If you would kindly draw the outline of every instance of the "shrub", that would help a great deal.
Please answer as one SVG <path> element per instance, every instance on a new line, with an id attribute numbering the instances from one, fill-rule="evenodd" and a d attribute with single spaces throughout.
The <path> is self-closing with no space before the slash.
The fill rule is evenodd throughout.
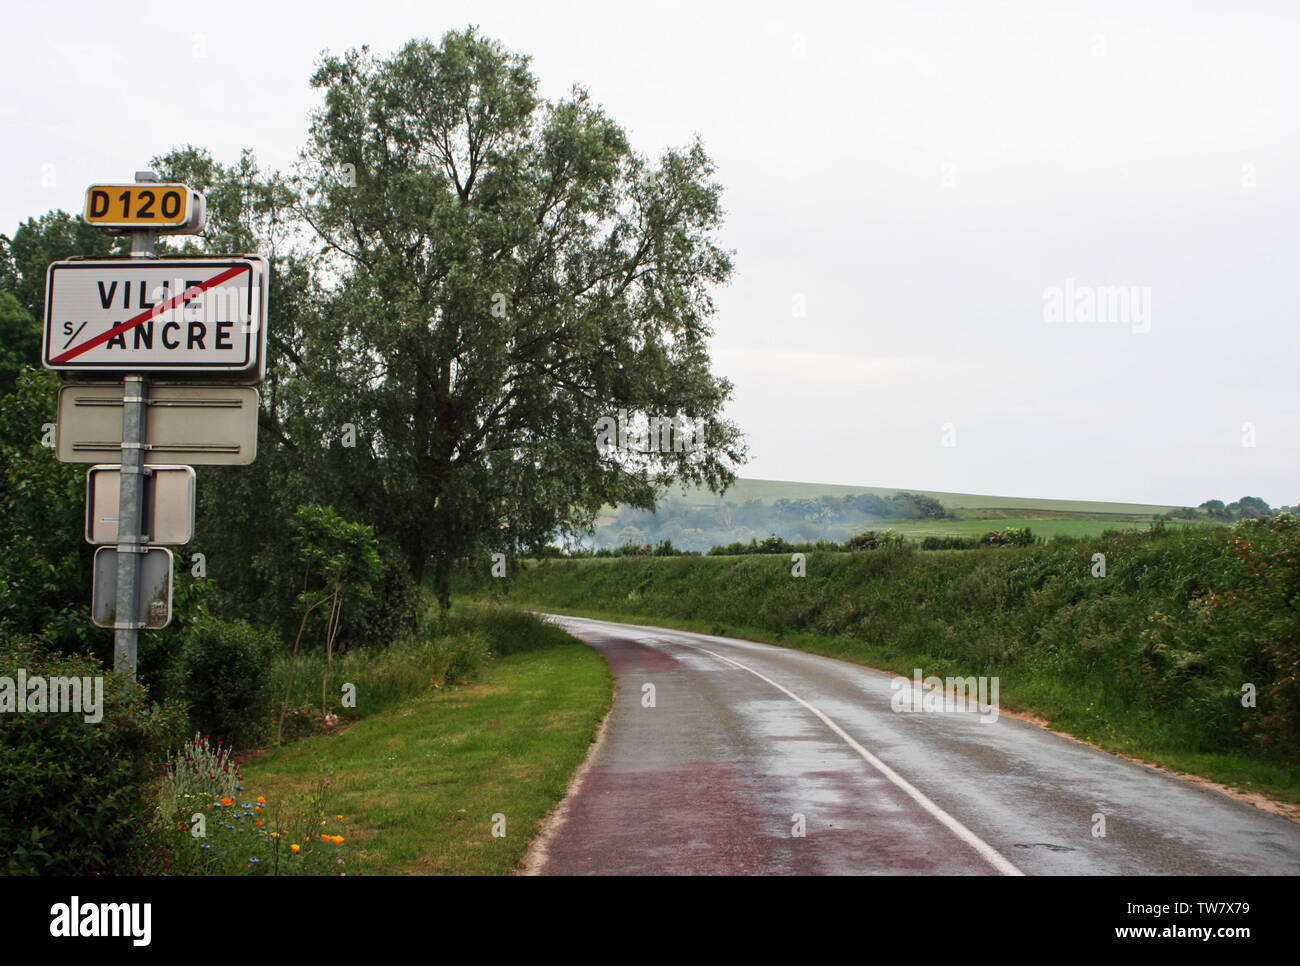
<path id="1" fill-rule="evenodd" d="M 1001 530 L 989 531 L 979 538 L 979 545 L 998 546 L 1031 546 L 1037 541 L 1028 527 L 1008 527 Z"/>
<path id="2" fill-rule="evenodd" d="M 177 707 L 153 703 L 139 684 L 124 685 L 94 658 L 43 651 L 29 638 L 12 638 L 0 644 L 0 674 L 14 678 L 20 668 L 28 675 L 103 677 L 102 721 L 88 723 L 81 713 L 0 713 L 0 859 L 0 873 L 11 875 L 80 875 L 156 873 L 162 860 L 157 844 L 153 792 L 150 783 L 169 748 L 183 740 L 185 722 Z"/>
<path id="3" fill-rule="evenodd" d="M 905 539 L 889 530 L 878 531 L 868 530 L 861 533 L 856 534 L 844 543 L 844 548 L 851 551 L 870 550 L 901 546 Z"/>
<path id="4" fill-rule="evenodd" d="M 193 726 L 201 732 L 239 747 L 251 746 L 265 736 L 271 709 L 269 668 L 277 647 L 275 635 L 255 628 L 243 621 L 229 622 L 207 617 L 194 625 L 184 639 L 173 670 L 170 692 L 188 705 Z"/>
<path id="5" fill-rule="evenodd" d="M 1228 547 L 1242 568 L 1240 585 L 1209 601 L 1213 614 L 1253 645 L 1254 660 L 1252 669 L 1267 685 L 1259 689 L 1260 720 L 1252 724 L 1269 748 L 1294 755 L 1300 744 L 1300 519 L 1287 512 L 1274 517 L 1244 520 L 1234 525 Z"/>

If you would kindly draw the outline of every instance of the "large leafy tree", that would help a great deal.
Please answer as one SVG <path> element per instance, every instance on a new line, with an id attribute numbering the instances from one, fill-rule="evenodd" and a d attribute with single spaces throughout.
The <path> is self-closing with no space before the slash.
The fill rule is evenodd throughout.
<path id="1" fill-rule="evenodd" d="M 447 607 L 449 561 L 480 546 L 505 549 L 542 543 L 556 532 L 585 527 L 602 504 L 620 502 L 651 508 L 662 485 L 679 480 L 725 488 L 744 453 L 739 431 L 720 416 L 731 386 L 710 373 L 706 344 L 712 287 L 729 279 L 731 261 L 714 239 L 722 217 L 713 165 L 699 142 L 650 162 L 632 150 L 622 129 L 578 88 L 557 103 L 540 100 L 527 60 L 470 30 L 446 34 L 439 45 L 414 40 L 386 61 L 363 49 L 324 59 L 312 83 L 324 92 L 300 171 L 300 212 L 321 242 L 320 274 L 331 296 L 305 330 L 297 376 L 323 433 L 333 437 L 346 422 L 357 427 L 364 442 L 346 453 L 351 479 L 365 481 L 376 526 L 397 540 L 417 581 L 433 559 L 440 602 Z M 678 417 L 699 429 L 693 444 L 670 452 L 600 448 L 596 426 L 622 409 L 659 418 Z"/>
<path id="2" fill-rule="evenodd" d="M 320 293 L 309 252 L 300 244 L 302 232 L 290 209 L 293 195 L 282 179 L 262 171 L 248 150 L 234 164 L 221 164 L 202 148 L 185 145 L 153 160 L 162 178 L 185 183 L 204 193 L 209 217 L 202 237 L 160 239 L 158 253 L 224 254 L 257 251 L 271 261 L 267 377 L 262 385 L 257 462 L 247 467 L 201 467 L 199 474 L 199 510 L 194 548 L 204 551 L 217 612 L 277 624 L 288 641 L 296 634 L 295 603 L 301 587 L 292 520 L 296 507 L 304 501 L 332 504 L 350 519 L 373 520 L 373 494 L 367 480 L 352 473 L 355 464 L 325 442 L 317 394 L 328 398 L 334 390 L 326 381 L 309 386 L 300 375 L 311 367 L 303 356 L 303 319 L 320 313 Z M 360 599 L 338 618 L 336 636 L 341 645 L 388 640 L 413 622 L 417 602 L 404 559 L 391 541 L 381 543 L 382 572 L 373 595 Z"/>

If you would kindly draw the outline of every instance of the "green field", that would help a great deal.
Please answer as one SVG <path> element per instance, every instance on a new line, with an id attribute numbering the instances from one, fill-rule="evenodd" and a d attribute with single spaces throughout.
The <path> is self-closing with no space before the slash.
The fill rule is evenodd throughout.
<path id="1" fill-rule="evenodd" d="M 1042 517 L 1009 516 L 1000 517 L 942 520 L 892 521 L 882 526 L 908 538 L 918 541 L 930 536 L 978 537 L 990 531 L 1016 527 L 1028 527 L 1036 537 L 1047 539 L 1057 536 L 1080 538 L 1096 537 L 1109 530 L 1146 530 L 1152 521 L 1148 518 L 1119 518 L 1078 516 Z"/>

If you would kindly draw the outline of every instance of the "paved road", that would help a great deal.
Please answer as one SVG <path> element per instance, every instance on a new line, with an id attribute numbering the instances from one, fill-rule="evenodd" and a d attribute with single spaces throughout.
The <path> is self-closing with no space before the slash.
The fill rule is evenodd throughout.
<path id="1" fill-rule="evenodd" d="M 762 644 L 659 628 L 556 616 L 552 620 L 605 655 L 617 678 L 618 692 L 604 737 L 535 863 L 541 874 L 1139 874 L 1300 874 L 1300 825 L 1208 789 L 1134 764 L 1007 717 L 979 712 L 904 712 L 891 710 L 893 676 L 823 657 Z M 1092 834 L 1104 815 L 1105 837 Z M 645 685 L 655 686 L 651 708 Z"/>

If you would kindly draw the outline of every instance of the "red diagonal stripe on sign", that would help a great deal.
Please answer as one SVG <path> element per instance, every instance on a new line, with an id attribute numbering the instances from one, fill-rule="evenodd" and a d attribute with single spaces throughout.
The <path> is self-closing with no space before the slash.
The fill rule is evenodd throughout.
<path id="1" fill-rule="evenodd" d="M 191 287 L 169 299 L 55 357 L 50 360 L 53 365 L 69 361 L 120 334 L 124 333 L 145 322 L 162 314 L 187 299 L 195 296 L 247 270 L 247 265 L 236 265 L 205 281 Z"/>

